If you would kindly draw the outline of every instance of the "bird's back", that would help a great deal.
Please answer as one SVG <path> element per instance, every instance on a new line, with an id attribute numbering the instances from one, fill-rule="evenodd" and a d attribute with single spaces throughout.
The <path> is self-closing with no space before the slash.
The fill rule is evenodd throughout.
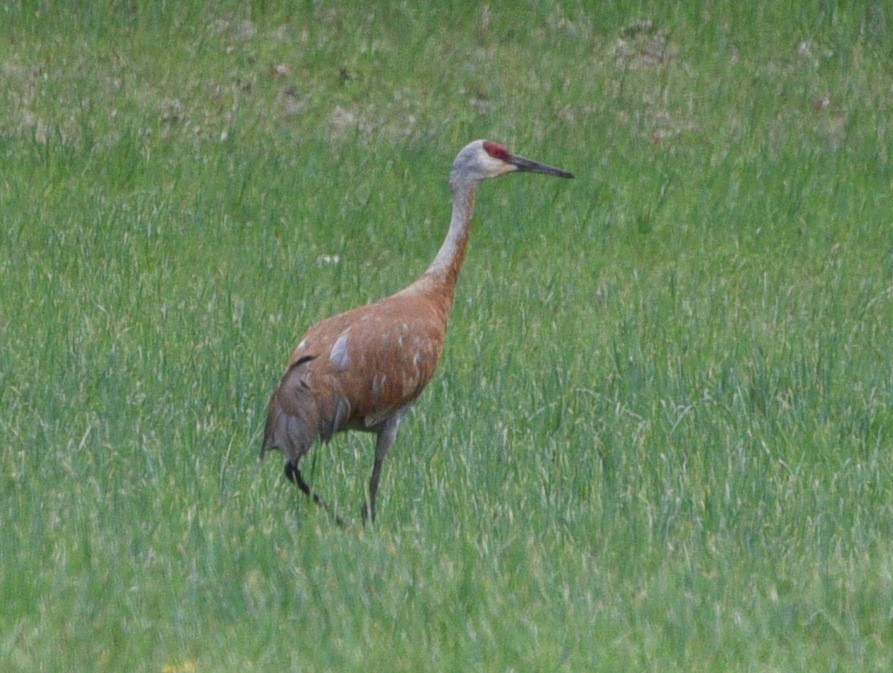
<path id="1" fill-rule="evenodd" d="M 353 429 L 374 431 L 385 421 L 414 402 L 434 375 L 440 356 L 452 297 L 443 298 L 422 280 L 405 290 L 380 301 L 333 316 L 309 328 L 295 349 L 287 369 L 269 403 L 263 450 L 282 449 L 291 460 L 299 459 L 319 436 L 326 440 L 338 431 Z"/>

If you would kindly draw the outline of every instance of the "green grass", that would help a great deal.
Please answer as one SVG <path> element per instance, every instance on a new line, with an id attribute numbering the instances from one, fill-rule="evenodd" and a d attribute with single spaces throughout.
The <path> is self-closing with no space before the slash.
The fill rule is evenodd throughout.
<path id="1" fill-rule="evenodd" d="M 221 2 L 11 3 L 0 10 L 0 669 L 4 671 L 694 671 L 889 671 L 893 663 L 893 166 L 889 156 L 893 134 L 893 15 L 882 2 L 734 3 L 370 3 L 358 10 L 327 3 Z M 397 290 L 426 268 L 450 218 L 446 174 L 457 149 L 480 136 L 577 173 L 573 182 L 517 175 L 483 185 L 441 370 L 407 421 L 384 468 L 377 527 L 363 530 L 357 517 L 373 454 L 369 436 L 341 436 L 307 458 L 308 478 L 354 525 L 342 531 L 283 480 L 279 460 L 256 461 L 265 403 L 300 332 L 317 319 Z"/>

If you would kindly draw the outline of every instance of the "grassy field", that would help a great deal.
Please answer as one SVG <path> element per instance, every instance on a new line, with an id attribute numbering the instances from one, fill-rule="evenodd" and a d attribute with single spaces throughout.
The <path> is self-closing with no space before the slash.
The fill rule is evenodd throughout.
<path id="1" fill-rule="evenodd" d="M 893 13 L 885 2 L 658 2 L 385 3 L 161 2 L 12 2 L 0 8 L 0 666 L 3 672 L 444 671 L 891 671 L 893 655 Z M 279 459 L 257 462 L 265 403 L 302 329 L 325 316 L 408 285 L 432 260 L 450 219 L 446 176 L 457 149 L 477 136 L 498 140 L 524 155 L 573 170 L 574 182 L 515 175 L 483 185 L 441 370 L 407 421 L 385 465 L 376 528 L 360 527 L 358 514 L 373 457 L 369 436 L 342 436 L 307 457 L 307 477 L 352 524 L 342 531 L 283 479 Z"/>

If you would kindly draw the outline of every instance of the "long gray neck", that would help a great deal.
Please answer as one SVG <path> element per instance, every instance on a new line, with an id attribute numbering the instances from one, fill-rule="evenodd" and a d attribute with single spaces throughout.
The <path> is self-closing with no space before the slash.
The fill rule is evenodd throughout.
<path id="1" fill-rule="evenodd" d="M 473 182 L 455 184 L 452 189 L 453 195 L 451 222 L 445 240 L 427 271 L 424 275 L 446 282 L 448 286 L 454 287 L 464 258 L 470 230 L 470 226 L 474 208 L 474 200 L 477 183 Z"/>
<path id="2" fill-rule="evenodd" d="M 444 330 L 453 305 L 457 280 L 465 256 L 474 206 L 475 191 L 479 181 L 451 181 L 451 188 L 453 197 L 451 222 L 444 242 L 428 269 L 411 285 L 397 295 L 423 296 L 440 313 Z"/>

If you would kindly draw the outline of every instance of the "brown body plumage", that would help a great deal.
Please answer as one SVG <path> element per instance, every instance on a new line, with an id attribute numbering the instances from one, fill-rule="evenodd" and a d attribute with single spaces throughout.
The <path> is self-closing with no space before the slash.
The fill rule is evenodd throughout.
<path id="1" fill-rule="evenodd" d="M 269 402 L 262 452 L 279 448 L 286 456 L 285 474 L 320 505 L 326 506 L 303 478 L 297 464 L 319 437 L 326 442 L 336 433 L 351 429 L 377 433 L 375 460 L 369 486 L 369 515 L 375 520 L 375 503 L 382 462 L 395 437 L 405 414 L 431 380 L 439 361 L 457 280 L 467 245 L 476 187 L 484 179 L 517 170 L 571 177 L 570 173 L 512 155 L 499 144 L 477 140 L 461 150 L 454 163 L 450 181 L 453 197 L 453 214 L 447 237 L 429 269 L 412 285 L 384 299 L 328 318 L 308 329 L 297 346 L 283 376 Z"/>

